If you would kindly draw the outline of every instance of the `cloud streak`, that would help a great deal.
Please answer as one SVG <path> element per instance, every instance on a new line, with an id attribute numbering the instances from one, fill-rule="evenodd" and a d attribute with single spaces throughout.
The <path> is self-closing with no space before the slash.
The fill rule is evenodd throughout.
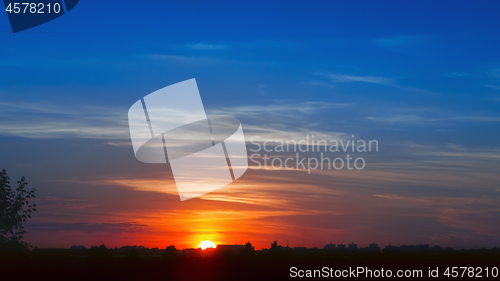
<path id="1" fill-rule="evenodd" d="M 0 123 L 0 135 L 47 139 L 54 138 L 73 138 L 94 139 L 123 140 L 119 142 L 109 142 L 113 145 L 122 146 L 123 142 L 130 139 L 127 116 L 128 109 L 119 107 L 102 107 L 85 105 L 46 103 L 2 102 L 0 106 L 0 118 L 5 121 Z M 270 105 L 253 105 L 213 108 L 206 111 L 211 115 L 226 115 L 240 117 L 248 122 L 248 130 L 254 129 L 261 134 L 268 134 L 282 132 L 277 137 L 296 135 L 304 135 L 312 130 L 305 128 L 309 125 L 307 116 L 312 116 L 326 110 L 352 107 L 350 103 L 334 103 L 316 102 L 290 103 L 278 102 Z M 266 126 L 258 126 L 255 124 L 262 124 L 262 121 L 271 119 L 275 122 Z M 305 127 L 297 127 L 297 122 L 293 120 L 301 120 Z M 286 130 L 286 125 L 295 124 L 294 129 Z M 316 132 L 319 136 L 322 132 Z"/>
<path id="2" fill-rule="evenodd" d="M 125 108 L 101 107 L 71 104 L 72 105 L 59 105 L 52 103 L 44 103 L 4 102 L 0 104 L 0 117 L 3 121 L 0 124 L 0 134 L 8 136 L 18 136 L 28 138 L 73 138 L 96 139 L 128 139 L 129 137 L 127 121 L 125 113 L 127 112 Z"/>
<path id="3" fill-rule="evenodd" d="M 194 44 L 187 44 L 186 47 L 190 49 L 197 50 L 220 50 L 228 48 L 228 46 L 227 45 L 219 44 L 213 44 L 201 43 L 198 43 Z"/>
<path id="4" fill-rule="evenodd" d="M 330 74 L 326 74 L 331 80 L 334 83 L 345 83 L 358 82 L 374 84 L 389 85 L 393 84 L 395 83 L 395 79 L 391 78 L 372 76 L 359 76 L 342 74 L 334 73 L 328 73 Z"/>
<path id="5" fill-rule="evenodd" d="M 28 228 L 30 231 L 45 232 L 62 232 L 77 231 L 87 233 L 113 233 L 117 234 L 126 233 L 137 233 L 144 232 L 148 230 L 148 225 L 144 224 L 134 223 L 74 223 L 70 224 L 58 223 L 31 223 Z"/>

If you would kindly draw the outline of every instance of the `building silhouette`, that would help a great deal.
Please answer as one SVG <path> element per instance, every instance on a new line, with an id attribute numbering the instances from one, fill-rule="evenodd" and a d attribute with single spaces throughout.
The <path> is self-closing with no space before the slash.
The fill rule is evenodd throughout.
<path id="1" fill-rule="evenodd" d="M 326 250 L 335 250 L 337 248 L 336 245 L 336 244 L 331 243 L 326 245 L 325 245 L 323 249 Z"/>
<path id="2" fill-rule="evenodd" d="M 379 248 L 378 244 L 373 243 L 368 245 L 370 246 L 366 248 L 368 250 L 366 251 L 373 252 L 379 252 L 380 250 L 380 246 Z"/>
<path id="3" fill-rule="evenodd" d="M 242 250 L 243 250 L 243 245 L 233 244 L 235 245 L 217 245 L 217 250 L 221 251 L 222 252 L 238 252 Z"/>

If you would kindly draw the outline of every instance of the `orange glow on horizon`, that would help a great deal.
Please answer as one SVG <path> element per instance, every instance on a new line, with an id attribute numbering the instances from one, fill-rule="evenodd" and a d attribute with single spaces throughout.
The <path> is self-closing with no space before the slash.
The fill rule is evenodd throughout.
<path id="1" fill-rule="evenodd" d="M 199 242 L 201 243 L 197 246 L 203 250 L 207 249 L 208 248 L 216 248 L 216 244 L 214 242 L 207 240 L 201 242 Z"/>

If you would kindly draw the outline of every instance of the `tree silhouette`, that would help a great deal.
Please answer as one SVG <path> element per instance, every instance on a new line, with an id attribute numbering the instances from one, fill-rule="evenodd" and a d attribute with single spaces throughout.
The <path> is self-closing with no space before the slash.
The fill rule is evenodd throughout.
<path id="1" fill-rule="evenodd" d="M 7 250 L 27 250 L 30 245 L 27 243 L 22 241 L 25 232 L 23 224 L 27 219 L 31 218 L 31 213 L 36 210 L 36 204 L 32 204 L 28 201 L 35 197 L 35 189 L 27 190 L 25 188 L 28 183 L 26 182 L 24 176 L 17 182 L 18 186 L 14 191 L 10 184 L 10 178 L 7 174 L 4 168 L 0 173 L 0 248 Z"/>
<path id="2" fill-rule="evenodd" d="M 280 248 L 280 246 L 278 246 L 278 242 L 276 240 L 271 243 L 271 247 L 270 250 L 273 251 L 278 251 Z"/>
<path id="3" fill-rule="evenodd" d="M 254 246 L 249 242 L 248 242 L 244 245 L 243 250 L 246 252 L 251 252 L 251 253 L 255 252 Z"/>
<path id="4" fill-rule="evenodd" d="M 242 251 L 242 255 L 245 257 L 254 257 L 255 255 L 255 249 L 253 245 L 249 242 L 247 242 L 243 247 Z"/>
<path id="5" fill-rule="evenodd" d="M 104 259 L 108 259 L 113 257 L 113 255 L 112 251 L 103 244 L 100 246 L 91 246 L 88 257 L 91 259 L 95 259 L 99 260 Z"/>
<path id="6" fill-rule="evenodd" d="M 126 253 L 126 257 L 127 259 L 136 261 L 136 260 L 140 259 L 140 253 L 138 249 L 138 247 L 134 246 L 132 247 L 130 247 Z"/>
<path id="7" fill-rule="evenodd" d="M 164 258 L 168 260 L 172 260 L 176 259 L 180 257 L 180 252 L 176 248 L 174 245 L 169 245 L 171 246 L 166 247 L 165 251 L 163 255 Z"/>
<path id="8" fill-rule="evenodd" d="M 271 243 L 271 247 L 268 252 L 268 256 L 270 257 L 279 258 L 283 257 L 291 253 L 291 252 L 284 248 L 283 246 L 279 245 L 278 244 L 278 240 L 277 242 L 276 240 Z"/>

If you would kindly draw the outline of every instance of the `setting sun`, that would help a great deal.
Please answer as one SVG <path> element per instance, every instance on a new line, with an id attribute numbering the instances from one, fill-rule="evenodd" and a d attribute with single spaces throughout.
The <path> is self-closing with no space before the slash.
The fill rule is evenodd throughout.
<path id="1" fill-rule="evenodd" d="M 216 244 L 214 242 L 207 240 L 203 241 L 197 246 L 203 250 L 207 249 L 208 248 L 216 248 Z"/>

